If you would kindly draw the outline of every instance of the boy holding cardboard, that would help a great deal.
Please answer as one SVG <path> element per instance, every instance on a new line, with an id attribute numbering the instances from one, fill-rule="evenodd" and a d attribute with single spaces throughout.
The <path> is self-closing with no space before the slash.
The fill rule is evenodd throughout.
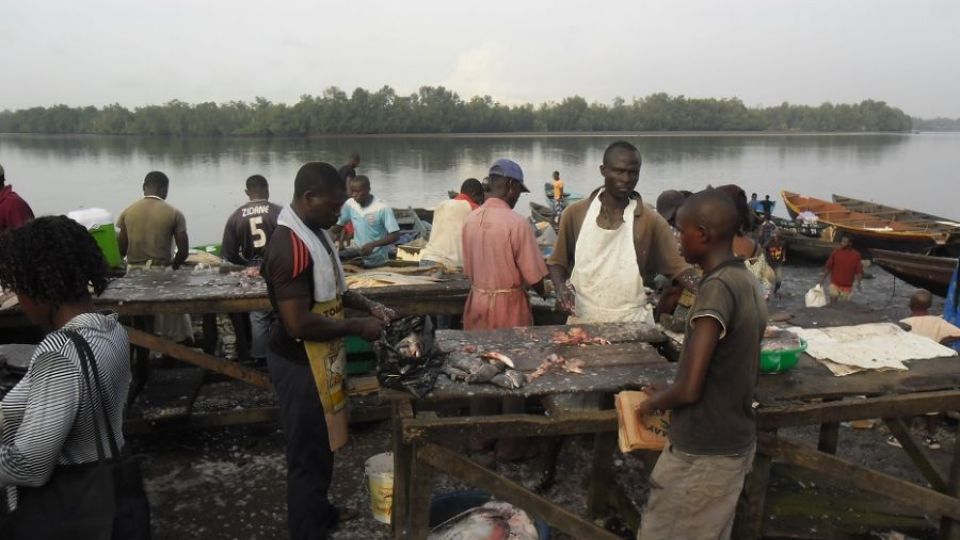
<path id="1" fill-rule="evenodd" d="M 707 190 L 694 195 L 685 202 L 678 214 L 682 251 L 688 263 L 700 265 L 704 273 L 696 300 L 690 311 L 675 382 L 667 390 L 657 391 L 635 408 L 638 419 L 653 411 L 672 410 L 669 441 L 651 474 L 649 499 L 642 518 L 640 536 L 645 540 L 682 538 L 688 540 L 730 538 L 736 503 L 746 475 L 751 470 L 756 444 L 756 428 L 752 405 L 759 367 L 760 346 L 767 320 L 767 311 L 758 282 L 732 250 L 732 240 L 737 230 L 737 210 L 732 200 L 721 191 Z"/>

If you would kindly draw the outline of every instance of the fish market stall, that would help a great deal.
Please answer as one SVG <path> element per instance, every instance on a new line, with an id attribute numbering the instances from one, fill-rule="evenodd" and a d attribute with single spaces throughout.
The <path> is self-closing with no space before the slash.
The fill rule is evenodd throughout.
<path id="1" fill-rule="evenodd" d="M 666 337 L 653 327 L 635 324 L 578 325 L 576 326 L 539 326 L 486 331 L 438 331 L 435 343 L 442 353 L 443 368 L 430 389 L 417 398 L 409 392 L 393 389 L 381 389 L 380 398 L 392 404 L 394 419 L 394 456 L 395 464 L 393 521 L 395 538 L 426 538 L 432 479 L 436 473 L 446 473 L 537 516 L 554 527 L 578 538 L 611 539 L 620 538 L 566 509 L 477 464 L 448 445 L 475 436 L 490 438 L 513 436 L 535 437 L 597 433 L 588 507 L 591 513 L 600 514 L 608 503 L 617 426 L 614 410 L 571 412 L 550 415 L 520 414 L 488 416 L 440 417 L 435 412 L 436 406 L 477 397 L 513 397 L 536 398 L 560 394 L 613 393 L 670 377 L 675 369 L 654 347 Z M 494 371 L 478 364 L 480 360 L 487 361 Z M 504 376 L 514 372 L 521 377 Z"/>

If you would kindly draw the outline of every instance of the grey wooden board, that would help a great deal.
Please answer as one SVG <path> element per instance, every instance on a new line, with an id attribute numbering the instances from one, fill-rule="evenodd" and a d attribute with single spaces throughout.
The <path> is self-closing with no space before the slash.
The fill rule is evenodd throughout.
<path id="1" fill-rule="evenodd" d="M 790 320 L 784 323 L 793 326 L 798 326 L 804 328 L 821 328 L 843 326 L 849 326 L 879 322 L 886 322 L 890 320 L 881 312 L 876 311 L 869 307 L 852 302 L 839 302 L 820 308 L 803 308 L 793 312 Z"/>
<path id="2" fill-rule="evenodd" d="M 22 373 L 26 372 L 30 361 L 37 346 L 33 344 L 5 344 L 0 346 L 0 364 L 4 365 L 12 372 L 17 372 Z"/>
<path id="3" fill-rule="evenodd" d="M 488 383 L 472 384 L 451 380 L 442 373 L 427 400 L 442 400 L 481 396 L 531 396 L 585 392 L 614 392 L 643 385 L 666 376 L 672 376 L 674 368 L 649 343 L 663 341 L 666 337 L 653 327 L 631 324 L 576 325 L 591 336 L 602 337 L 611 341 L 610 345 L 591 345 L 580 346 L 556 345 L 551 341 L 555 332 L 568 332 L 573 326 L 546 326 L 477 331 L 439 331 L 437 335 L 438 345 L 446 354 L 444 360 L 458 356 L 473 357 L 483 352 L 499 352 L 510 357 L 521 372 L 528 373 L 534 371 L 547 356 L 554 352 L 568 358 L 575 358 L 585 361 L 584 374 L 560 373 L 548 373 L 519 389 L 504 389 Z M 476 348 L 475 352 L 464 352 L 465 347 Z"/>
<path id="4" fill-rule="evenodd" d="M 267 299 L 266 283 L 259 277 L 247 277 L 239 272 L 224 274 L 211 271 L 194 271 L 183 269 L 175 271 L 133 272 L 123 277 L 112 280 L 104 293 L 97 299 L 97 303 L 103 305 L 119 305 L 136 302 L 145 303 L 185 302 L 193 303 L 213 300 L 256 299 Z M 419 285 L 393 286 L 353 289 L 371 298 L 424 297 L 466 296 L 470 288 L 469 282 L 461 275 L 451 275 L 436 283 Z"/>

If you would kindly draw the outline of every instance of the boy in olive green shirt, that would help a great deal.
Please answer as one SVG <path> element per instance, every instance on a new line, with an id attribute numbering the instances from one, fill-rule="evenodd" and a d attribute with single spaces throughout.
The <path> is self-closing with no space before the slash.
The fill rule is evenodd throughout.
<path id="1" fill-rule="evenodd" d="M 674 384 L 664 391 L 655 392 L 635 410 L 639 418 L 652 410 L 672 410 L 672 419 L 668 445 L 662 453 L 650 477 L 650 494 L 642 519 L 640 536 L 645 540 L 682 538 L 688 540 L 730 538 L 736 505 L 746 475 L 751 468 L 756 445 L 756 427 L 752 407 L 754 390 L 759 371 L 760 346 L 767 320 L 767 313 L 759 282 L 732 252 L 732 240 L 737 228 L 737 213 L 733 201 L 724 193 L 708 189 L 689 198 L 679 210 L 677 222 L 681 232 L 681 245 L 686 262 L 699 265 L 704 273 L 696 300 L 686 323 L 685 339 Z"/>

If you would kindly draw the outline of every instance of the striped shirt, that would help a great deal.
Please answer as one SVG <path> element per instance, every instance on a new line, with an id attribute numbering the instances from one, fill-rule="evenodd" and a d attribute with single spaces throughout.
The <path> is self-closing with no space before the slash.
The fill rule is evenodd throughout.
<path id="1" fill-rule="evenodd" d="M 48 334 L 38 346 L 30 361 L 26 375 L 0 402 L 0 419 L 0 488 L 6 489 L 8 508 L 16 508 L 16 486 L 41 486 L 48 482 L 56 466 L 93 462 L 97 460 L 93 414 L 96 409 L 104 449 L 109 454 L 109 446 L 99 405 L 94 409 L 94 396 L 83 380 L 79 355 L 72 341 L 60 331 Z M 85 313 L 74 318 L 62 328 L 77 330 L 88 342 L 94 354 L 109 417 L 120 448 L 123 448 L 122 419 L 130 382 L 129 344 L 126 332 L 115 314 Z"/>

